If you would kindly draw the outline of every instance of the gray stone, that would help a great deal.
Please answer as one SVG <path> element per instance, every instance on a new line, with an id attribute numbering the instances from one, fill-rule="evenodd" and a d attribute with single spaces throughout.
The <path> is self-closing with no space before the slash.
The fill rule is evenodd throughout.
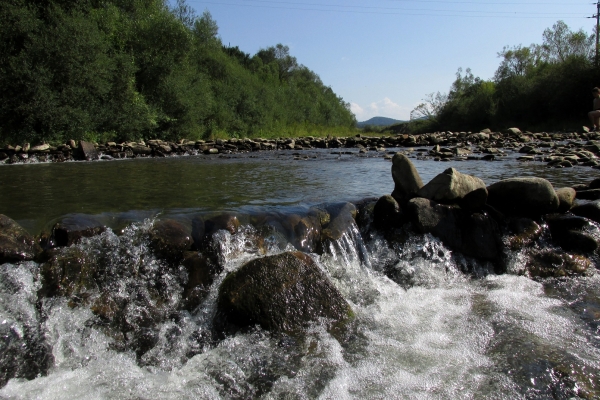
<path id="1" fill-rule="evenodd" d="M 485 183 L 481 179 L 465 174 L 458 172 L 455 168 L 450 168 L 433 178 L 429 183 L 424 186 L 417 192 L 417 196 L 444 203 L 448 203 L 459 202 L 468 195 L 476 191 L 481 194 L 478 196 L 479 204 L 475 201 L 475 207 L 484 205 L 487 197 L 487 191 Z"/>
<path id="2" fill-rule="evenodd" d="M 420 188 L 424 186 L 420 176 L 411 161 L 404 155 L 400 153 L 396 153 L 392 160 L 392 176 L 395 184 L 395 188 L 392 195 L 398 202 L 401 206 L 407 202 L 410 198 L 414 197 Z"/>
<path id="3" fill-rule="evenodd" d="M 559 207 L 557 211 L 560 213 L 564 213 L 568 211 L 573 207 L 577 193 L 574 188 L 568 187 L 564 187 L 566 188 L 562 188 L 555 190 L 559 200 Z"/>
<path id="4" fill-rule="evenodd" d="M 229 334 L 242 328 L 260 324 L 264 329 L 277 332 L 298 333 L 310 323 L 323 319 L 329 320 L 330 327 L 344 323 L 354 317 L 352 309 L 340 293 L 316 264 L 312 258 L 301 252 L 288 252 L 272 256 L 255 259 L 242 266 L 238 270 L 227 275 L 219 289 L 215 327 L 218 332 Z"/>
<path id="5" fill-rule="evenodd" d="M 600 223 L 600 200 L 591 202 L 575 206 L 570 210 L 573 214 L 587 218 L 595 222 Z"/>
<path id="6" fill-rule="evenodd" d="M 528 177 L 518 177 L 503 180 L 495 183 L 488 187 L 488 198 L 486 202 L 503 213 L 510 216 L 520 216 L 534 218 L 557 211 L 559 206 L 559 200 L 555 191 L 550 182 L 542 178 Z"/>
<path id="7" fill-rule="evenodd" d="M 92 143 L 83 141 L 79 141 L 79 150 L 78 154 L 77 159 L 82 160 L 97 160 L 98 158 L 98 153 L 95 147 Z"/>

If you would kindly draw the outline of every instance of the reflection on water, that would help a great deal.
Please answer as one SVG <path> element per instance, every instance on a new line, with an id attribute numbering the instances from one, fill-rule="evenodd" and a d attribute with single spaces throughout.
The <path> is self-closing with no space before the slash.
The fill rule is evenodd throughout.
<path id="1" fill-rule="evenodd" d="M 264 152 L 221 158 L 205 156 L 178 157 L 159 159 L 145 159 L 54 164 L 0 165 L 0 212 L 16 220 L 33 233 L 37 233 L 53 221 L 69 213 L 99 214 L 104 213 L 120 213 L 138 210 L 144 213 L 178 209 L 192 209 L 196 211 L 218 211 L 251 208 L 305 206 L 323 202 L 349 201 L 391 193 L 393 186 L 390 170 L 392 164 L 381 155 L 368 157 L 359 157 L 356 149 L 350 149 L 354 154 L 335 155 L 331 150 L 317 150 L 300 153 L 308 159 L 296 160 L 293 152 Z M 518 176 L 539 176 L 548 179 L 557 187 L 590 181 L 594 170 L 584 167 L 565 169 L 550 169 L 541 163 L 518 163 L 511 155 L 506 160 L 492 162 L 476 161 L 440 162 L 412 159 L 425 182 L 449 167 L 480 177 L 488 184 L 504 178 Z"/>

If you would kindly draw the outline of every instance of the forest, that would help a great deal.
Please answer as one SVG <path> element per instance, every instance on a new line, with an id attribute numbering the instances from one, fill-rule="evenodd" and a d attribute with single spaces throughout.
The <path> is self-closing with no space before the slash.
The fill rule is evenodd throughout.
<path id="1" fill-rule="evenodd" d="M 217 24 L 207 10 L 200 16 L 183 0 L 172 6 L 165 0 L 2 0 L 0 6 L 0 143 L 57 142 L 73 139 L 125 141 L 156 138 L 165 140 L 213 138 L 286 136 L 351 130 L 356 122 L 348 104 L 321 81 L 320 77 L 290 55 L 288 47 L 280 44 L 262 49 L 252 56 L 235 47 L 225 46 L 219 38 Z"/>
<path id="2" fill-rule="evenodd" d="M 448 93 L 430 93 L 411 113 L 411 121 L 406 128 L 415 133 L 439 130 L 475 130 L 490 128 L 498 130 L 513 126 L 531 130 L 558 130 L 581 129 L 582 124 L 589 124 L 587 114 L 592 108 L 592 89 L 600 84 L 600 70 L 595 50 L 595 33 L 588 35 L 584 30 L 573 31 L 561 20 L 543 32 L 543 42 L 539 44 L 506 46 L 498 54 L 501 61 L 492 79 L 486 80 L 474 76 L 470 69 L 459 69 Z"/>

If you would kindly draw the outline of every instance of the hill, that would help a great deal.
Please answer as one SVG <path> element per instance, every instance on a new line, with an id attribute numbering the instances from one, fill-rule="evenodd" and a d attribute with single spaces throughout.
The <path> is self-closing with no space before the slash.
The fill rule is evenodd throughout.
<path id="1" fill-rule="evenodd" d="M 384 117 L 377 116 L 370 119 L 366 121 L 360 122 L 357 123 L 357 127 L 362 128 L 366 126 L 389 126 L 395 124 L 400 123 L 405 121 Z"/>

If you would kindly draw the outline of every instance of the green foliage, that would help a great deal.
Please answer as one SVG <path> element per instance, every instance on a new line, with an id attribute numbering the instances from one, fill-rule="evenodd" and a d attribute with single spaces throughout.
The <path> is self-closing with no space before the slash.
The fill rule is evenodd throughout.
<path id="1" fill-rule="evenodd" d="M 351 129 L 355 122 L 347 104 L 322 83 L 319 77 L 289 54 L 289 48 L 280 44 L 261 50 L 254 57 L 234 47 L 224 47 L 218 35 L 218 26 L 207 10 L 198 18 L 191 7 L 181 0 L 173 8 L 164 0 L 89 0 L 80 2 L 17 0 L 0 1 L 0 88 L 0 142 L 34 142 L 89 138 L 123 140 L 150 138 L 174 139 L 219 136 L 236 137 L 281 135 L 328 129 Z"/>
<path id="2" fill-rule="evenodd" d="M 591 88 L 599 84 L 600 72 L 594 65 L 594 36 L 586 34 L 583 30 L 572 32 L 564 22 L 560 21 L 544 31 L 542 45 L 505 47 L 498 55 L 502 60 L 492 80 L 483 80 L 474 76 L 468 68 L 463 75 L 460 68 L 442 107 L 431 94 L 424 104 L 419 105 L 413 112 L 423 119 L 418 123 L 413 117 L 410 125 L 412 131 L 419 132 L 443 129 L 456 130 L 475 130 L 487 127 L 503 128 L 510 126 L 518 126 L 522 128 L 561 129 L 565 124 L 586 123 L 586 116 L 591 106 Z"/>

